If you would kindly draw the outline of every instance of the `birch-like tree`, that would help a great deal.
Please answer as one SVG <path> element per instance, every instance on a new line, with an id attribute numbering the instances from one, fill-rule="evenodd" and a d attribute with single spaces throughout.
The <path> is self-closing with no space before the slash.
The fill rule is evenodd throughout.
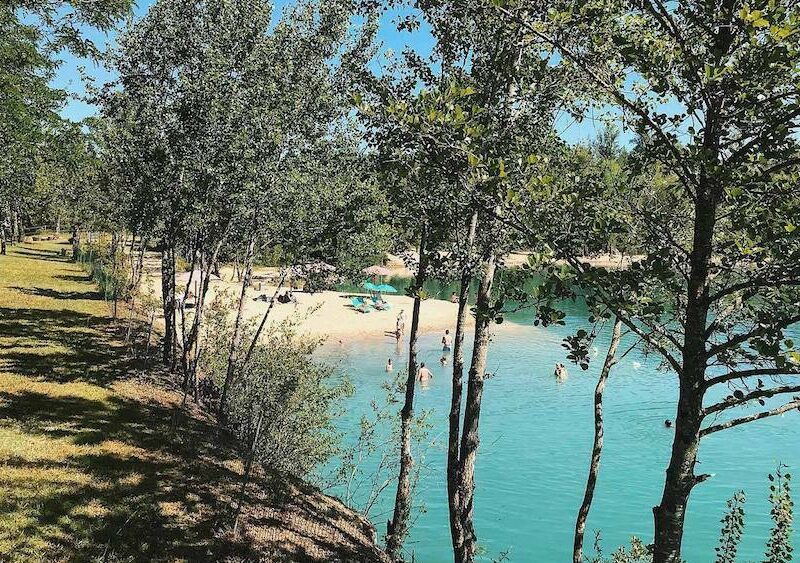
<path id="1" fill-rule="evenodd" d="M 577 70 L 613 103 L 641 138 L 637 157 L 653 174 L 634 174 L 626 197 L 612 198 L 645 250 L 645 256 L 626 270 L 612 271 L 589 267 L 565 249 L 566 234 L 553 238 L 556 254 L 570 262 L 586 291 L 610 306 L 616 316 L 677 374 L 679 387 L 674 440 L 660 503 L 654 509 L 654 562 L 680 562 L 681 544 L 690 491 L 711 476 L 694 472 L 703 436 L 800 408 L 800 352 L 785 331 L 800 320 L 800 240 L 797 228 L 800 204 L 795 185 L 800 174 L 797 135 L 800 124 L 797 55 L 800 51 L 797 4 L 781 0 L 753 4 L 737 1 L 612 1 L 558 4 L 543 18 L 529 2 L 499 3 L 492 10 L 525 27 L 528 36 L 544 41 L 558 51 L 561 64 Z M 520 214 L 519 228 L 528 232 L 541 217 L 537 212 L 552 202 L 566 225 L 603 228 L 583 202 L 595 203 L 601 215 L 615 211 L 600 201 L 592 181 L 578 175 L 578 182 L 556 182 L 549 198 L 537 199 L 525 195 L 515 212 Z M 563 170 L 550 169 L 546 176 L 564 180 Z"/>

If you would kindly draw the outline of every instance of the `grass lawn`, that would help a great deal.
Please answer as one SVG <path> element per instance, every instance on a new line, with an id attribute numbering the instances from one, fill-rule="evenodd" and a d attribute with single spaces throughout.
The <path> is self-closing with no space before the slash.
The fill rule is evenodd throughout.
<path id="1" fill-rule="evenodd" d="M 80 266 L 60 255 L 67 243 L 46 242 L 9 246 L 7 256 L 0 256 L 0 560 L 19 561 L 211 561 L 220 560 L 311 561 L 378 561 L 363 520 L 335 501 L 302 483 L 261 475 L 249 492 L 243 535 L 234 539 L 228 530 L 230 497 L 238 490 L 241 465 L 234 451 L 218 447 L 211 441 L 216 429 L 199 410 L 179 411 L 180 394 L 169 388 L 167 375 L 154 369 L 145 374 L 135 365 L 124 339 L 125 327 L 110 319 L 110 309 Z"/>

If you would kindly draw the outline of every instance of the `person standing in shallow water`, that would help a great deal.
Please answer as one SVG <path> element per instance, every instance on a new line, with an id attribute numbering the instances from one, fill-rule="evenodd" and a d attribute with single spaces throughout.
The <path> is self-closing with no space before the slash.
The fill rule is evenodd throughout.
<path id="1" fill-rule="evenodd" d="M 388 373 L 393 371 L 393 365 L 392 360 L 390 357 L 387 361 L 385 368 L 385 371 Z"/>
<path id="2" fill-rule="evenodd" d="M 406 317 L 403 309 L 401 309 L 397 317 L 397 321 L 396 326 L 397 333 L 401 335 L 404 334 Z"/>
<path id="3" fill-rule="evenodd" d="M 427 368 L 424 362 L 421 363 L 418 371 L 417 378 L 423 386 L 427 386 L 428 383 L 432 380 L 433 376 L 432 372 Z"/>
<path id="4" fill-rule="evenodd" d="M 441 341 L 442 343 L 442 348 L 443 352 L 450 352 L 452 347 L 452 338 L 450 334 L 449 329 L 446 329 Z"/>

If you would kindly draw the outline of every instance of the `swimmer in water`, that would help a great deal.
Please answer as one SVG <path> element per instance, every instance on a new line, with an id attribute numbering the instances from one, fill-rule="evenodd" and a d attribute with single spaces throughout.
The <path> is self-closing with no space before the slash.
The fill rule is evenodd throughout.
<path id="1" fill-rule="evenodd" d="M 417 378 L 423 385 L 428 383 L 433 379 L 433 375 L 431 371 L 426 367 L 424 362 L 421 363 L 418 371 Z"/>
<path id="2" fill-rule="evenodd" d="M 673 423 L 672 422 L 670 419 L 666 419 L 664 422 L 665 427 L 668 428 L 672 428 Z"/>

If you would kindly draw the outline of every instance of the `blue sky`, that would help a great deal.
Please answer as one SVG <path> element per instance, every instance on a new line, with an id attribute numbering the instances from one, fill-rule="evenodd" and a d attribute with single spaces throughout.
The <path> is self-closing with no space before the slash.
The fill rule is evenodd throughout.
<path id="1" fill-rule="evenodd" d="M 85 90 L 79 69 L 83 68 L 86 75 L 100 84 L 114 78 L 107 70 L 89 60 L 78 58 L 67 52 L 60 54 L 63 61 L 53 81 L 54 86 L 65 89 L 73 95 L 62 112 L 63 116 L 76 122 L 95 114 L 97 108 L 82 100 Z M 397 31 L 392 19 L 398 15 L 395 11 L 384 16 L 380 24 L 379 37 L 383 52 L 390 49 L 397 53 L 410 46 L 422 54 L 430 53 L 433 40 L 430 35 L 423 30 L 412 33 Z M 601 125 L 591 120 L 585 120 L 582 124 L 564 120 L 558 126 L 563 137 L 568 141 L 574 143 L 593 139 Z M 102 48 L 113 44 L 116 33 L 105 34 L 92 30 L 86 30 L 88 37 L 97 45 Z M 134 20 L 139 20 L 156 0 L 139 0 L 134 10 Z M 276 0 L 278 10 L 292 0 Z M 622 136 L 627 140 L 627 135 Z"/>

